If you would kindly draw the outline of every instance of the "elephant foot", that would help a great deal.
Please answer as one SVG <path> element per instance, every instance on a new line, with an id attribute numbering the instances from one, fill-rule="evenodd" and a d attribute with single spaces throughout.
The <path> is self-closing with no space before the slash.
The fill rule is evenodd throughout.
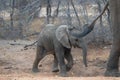
<path id="1" fill-rule="evenodd" d="M 52 72 L 59 72 L 59 69 L 58 68 L 54 68 L 53 67 Z"/>
<path id="2" fill-rule="evenodd" d="M 62 77 L 67 77 L 69 76 L 65 73 L 60 73 L 59 76 Z"/>
<path id="3" fill-rule="evenodd" d="M 66 71 L 70 71 L 72 67 L 73 66 L 67 65 L 66 66 Z"/>
<path id="4" fill-rule="evenodd" d="M 120 72 L 117 70 L 112 70 L 110 71 L 106 71 L 104 75 L 107 77 L 120 77 Z"/>
<path id="5" fill-rule="evenodd" d="M 35 73 L 40 72 L 38 68 L 33 68 L 32 71 L 33 72 Z"/>
<path id="6" fill-rule="evenodd" d="M 52 72 L 59 72 L 58 65 L 54 64 L 52 68 Z"/>

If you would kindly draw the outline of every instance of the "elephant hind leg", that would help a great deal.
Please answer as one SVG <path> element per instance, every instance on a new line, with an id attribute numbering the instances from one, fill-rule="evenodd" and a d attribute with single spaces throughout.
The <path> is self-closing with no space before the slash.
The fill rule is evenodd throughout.
<path id="1" fill-rule="evenodd" d="M 42 59 L 43 59 L 45 55 L 45 51 L 44 47 L 38 46 L 37 45 L 36 57 L 33 64 L 32 71 L 35 72 L 39 72 L 38 65 L 41 60 Z"/>

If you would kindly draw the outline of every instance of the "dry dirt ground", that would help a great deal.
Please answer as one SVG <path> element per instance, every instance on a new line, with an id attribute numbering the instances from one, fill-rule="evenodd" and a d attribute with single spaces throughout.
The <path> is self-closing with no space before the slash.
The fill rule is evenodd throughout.
<path id="1" fill-rule="evenodd" d="M 52 55 L 48 55 L 40 62 L 39 66 L 40 72 L 38 73 L 32 73 L 31 68 L 35 57 L 36 47 L 34 46 L 30 47 L 26 50 L 24 50 L 24 48 L 25 44 L 29 44 L 35 41 L 31 41 L 19 40 L 15 41 L 9 40 L 0 40 L 0 80 L 42 80 L 46 79 L 53 80 L 57 80 L 58 78 L 58 73 L 55 73 L 51 72 L 52 63 L 53 59 L 53 57 Z M 120 78 L 116 78 L 112 79 L 113 78 L 107 78 L 103 75 L 105 71 L 107 61 L 109 53 L 111 46 L 112 45 L 106 45 L 98 47 L 96 47 L 92 45 L 88 45 L 88 57 L 87 55 L 88 61 L 88 67 L 84 67 L 82 60 L 82 53 L 81 49 L 72 49 L 72 53 L 74 60 L 74 65 L 72 69 L 68 72 L 68 78 L 61 78 L 58 80 L 73 80 L 75 76 L 77 78 L 74 80 L 83 80 L 84 77 L 85 79 L 86 80 L 102 80 L 100 79 L 107 80 L 120 80 Z M 16 45 L 9 45 L 11 44 L 18 44 Z"/>

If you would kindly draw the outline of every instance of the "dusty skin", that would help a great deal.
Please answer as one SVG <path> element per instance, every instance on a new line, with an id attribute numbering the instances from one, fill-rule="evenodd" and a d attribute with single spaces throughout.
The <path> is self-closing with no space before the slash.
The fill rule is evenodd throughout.
<path id="1" fill-rule="evenodd" d="M 112 78 L 110 77 L 108 78 L 103 75 L 105 71 L 107 60 L 111 46 L 112 45 L 101 45 L 101 46 L 96 48 L 96 47 L 92 45 L 88 45 L 88 68 L 84 67 L 82 60 L 82 53 L 81 49 L 72 49 L 72 53 L 74 60 L 74 65 L 72 69 L 68 72 L 68 78 L 62 78 L 58 76 L 58 73 L 55 73 L 51 72 L 51 71 L 53 56 L 51 55 L 46 56 L 40 63 L 39 66 L 40 72 L 38 73 L 33 73 L 31 70 L 33 62 L 35 57 L 36 47 L 34 46 L 30 47 L 26 50 L 24 50 L 24 48 L 25 44 L 29 44 L 35 41 L 31 40 L 33 41 L 18 40 L 14 41 L 3 40 L 0 40 L 0 80 L 49 80 L 47 79 L 52 80 L 73 80 L 75 77 L 75 80 L 111 80 L 119 80 L 120 78 Z M 16 44 L 18 45 L 13 45 Z"/>

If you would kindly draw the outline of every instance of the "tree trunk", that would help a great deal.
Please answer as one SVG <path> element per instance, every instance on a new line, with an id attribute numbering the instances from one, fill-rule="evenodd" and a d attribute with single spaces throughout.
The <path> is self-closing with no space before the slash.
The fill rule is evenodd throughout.
<path id="1" fill-rule="evenodd" d="M 10 24 L 11 30 L 13 30 L 14 24 L 13 17 L 14 13 L 14 9 L 15 1 L 13 0 L 11 0 L 11 6 L 12 10 L 11 8 L 10 18 L 11 24 L 10 22 L 11 26 Z"/>
<path id="2" fill-rule="evenodd" d="M 111 17 L 112 26 L 113 34 L 113 42 L 112 47 L 108 61 L 107 65 L 107 69 L 105 73 L 106 76 L 120 76 L 119 69 L 119 64 L 120 50 L 120 0 L 109 0 L 110 7 Z"/>

